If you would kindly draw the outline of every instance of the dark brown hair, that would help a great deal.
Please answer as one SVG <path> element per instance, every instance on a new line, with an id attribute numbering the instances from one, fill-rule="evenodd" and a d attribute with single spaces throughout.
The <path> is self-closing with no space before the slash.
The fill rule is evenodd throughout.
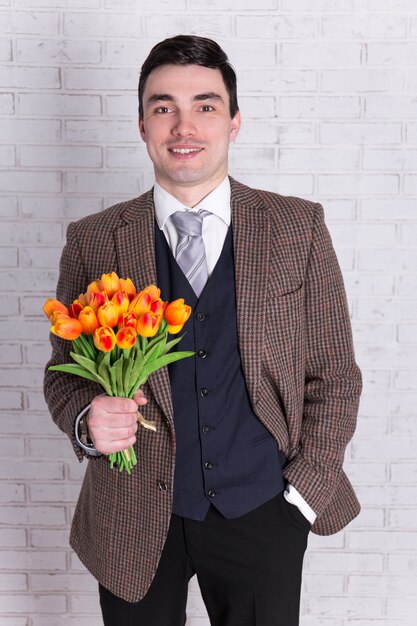
<path id="1" fill-rule="evenodd" d="M 147 78 L 153 70 L 160 66 L 169 64 L 180 65 L 186 65 L 193 64 L 220 70 L 229 98 L 229 106 L 231 119 L 235 116 L 238 110 L 236 75 L 234 70 L 229 62 L 226 54 L 216 42 L 207 38 L 188 35 L 179 35 L 162 41 L 153 47 L 142 66 L 138 85 L 139 113 L 143 119 L 143 96 Z"/>

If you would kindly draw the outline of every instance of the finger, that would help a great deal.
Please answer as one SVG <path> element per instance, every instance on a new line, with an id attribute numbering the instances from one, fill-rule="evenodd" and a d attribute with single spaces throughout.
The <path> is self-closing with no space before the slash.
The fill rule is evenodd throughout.
<path id="1" fill-rule="evenodd" d="M 99 396 L 93 400 L 92 404 L 92 408 L 108 413 L 112 414 L 121 413 L 133 413 L 137 410 L 136 403 L 132 399 L 119 397 Z"/>
<path id="2" fill-rule="evenodd" d="M 147 403 L 147 399 L 146 398 L 141 390 L 137 390 L 134 395 L 133 398 L 133 399 L 136 404 L 136 405 L 141 406 L 145 405 Z"/>
<path id="3" fill-rule="evenodd" d="M 134 445 L 136 441 L 136 437 L 131 437 L 127 439 L 116 440 L 109 442 L 102 442 L 98 441 L 96 446 L 95 446 L 97 450 L 103 454 L 107 455 L 116 452 L 122 451 Z"/>

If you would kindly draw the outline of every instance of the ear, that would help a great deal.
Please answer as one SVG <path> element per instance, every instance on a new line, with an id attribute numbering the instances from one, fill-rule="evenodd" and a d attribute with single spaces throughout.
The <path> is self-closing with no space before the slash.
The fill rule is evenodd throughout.
<path id="1" fill-rule="evenodd" d="M 241 118 L 240 111 L 237 111 L 237 112 L 231 121 L 230 137 L 229 140 L 230 142 L 234 142 L 239 132 L 241 123 Z"/>
<path id="2" fill-rule="evenodd" d="M 143 141 L 146 143 L 146 136 L 144 122 L 143 118 L 139 115 L 138 120 L 138 124 L 140 135 Z"/>

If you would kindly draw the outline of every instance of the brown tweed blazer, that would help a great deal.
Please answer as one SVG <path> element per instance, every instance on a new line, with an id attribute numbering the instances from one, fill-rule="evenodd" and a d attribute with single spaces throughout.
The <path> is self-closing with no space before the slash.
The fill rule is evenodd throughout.
<path id="1" fill-rule="evenodd" d="M 296 487 L 318 516 L 311 531 L 325 535 L 337 532 L 358 514 L 360 507 L 342 467 L 345 448 L 354 431 L 361 387 L 361 375 L 354 358 L 349 317 L 342 277 L 324 220 L 322 206 L 308 201 L 249 188 L 231 179 L 238 329 L 242 366 L 255 413 L 276 439 L 289 461 L 284 471 L 285 478 Z M 146 593 L 157 567 L 170 520 L 176 444 L 168 373 L 165 367 L 151 376 L 144 389 L 148 402 L 143 412 L 146 418 L 156 420 L 157 432 L 139 428 L 137 444 L 138 465 L 130 476 L 109 469 L 106 458 L 89 461 L 72 524 L 70 543 L 83 563 L 104 586 L 127 601 L 137 601 Z M 105 272 L 115 271 L 122 277 L 130 276 L 138 288 L 156 281 L 154 242 L 154 216 L 153 195 L 151 190 L 141 196 L 70 224 L 61 261 L 57 297 L 67 304 L 85 290 L 88 283 Z M 74 439 L 74 422 L 78 414 L 102 388 L 72 375 L 46 371 L 45 396 L 55 422 L 69 437 L 80 461 L 84 456 Z M 69 343 L 51 335 L 53 353 L 49 364 L 69 362 Z"/>

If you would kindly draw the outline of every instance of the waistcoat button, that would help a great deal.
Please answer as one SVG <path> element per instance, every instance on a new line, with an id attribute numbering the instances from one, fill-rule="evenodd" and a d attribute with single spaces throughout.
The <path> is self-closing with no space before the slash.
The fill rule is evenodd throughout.
<path id="1" fill-rule="evenodd" d="M 200 348 L 197 352 L 197 356 L 201 358 L 205 358 L 207 356 L 207 352 L 205 350 L 201 349 Z"/>
<path id="2" fill-rule="evenodd" d="M 203 425 L 202 428 L 202 432 L 205 434 L 209 433 L 211 429 L 210 426 L 206 425 Z"/>
<path id="3" fill-rule="evenodd" d="M 201 396 L 206 397 L 208 395 L 209 391 L 207 388 L 204 387 L 200 389 L 200 392 Z"/>
<path id="4" fill-rule="evenodd" d="M 204 313 L 200 312 L 199 311 L 196 315 L 196 319 L 199 321 L 204 321 L 206 317 L 206 315 Z"/>
<path id="5" fill-rule="evenodd" d="M 210 498 L 214 498 L 216 496 L 216 492 L 212 489 L 210 489 L 207 494 Z"/>
<path id="6" fill-rule="evenodd" d="M 206 461 L 204 465 L 205 469 L 209 470 L 213 468 L 213 463 L 210 461 Z"/>

